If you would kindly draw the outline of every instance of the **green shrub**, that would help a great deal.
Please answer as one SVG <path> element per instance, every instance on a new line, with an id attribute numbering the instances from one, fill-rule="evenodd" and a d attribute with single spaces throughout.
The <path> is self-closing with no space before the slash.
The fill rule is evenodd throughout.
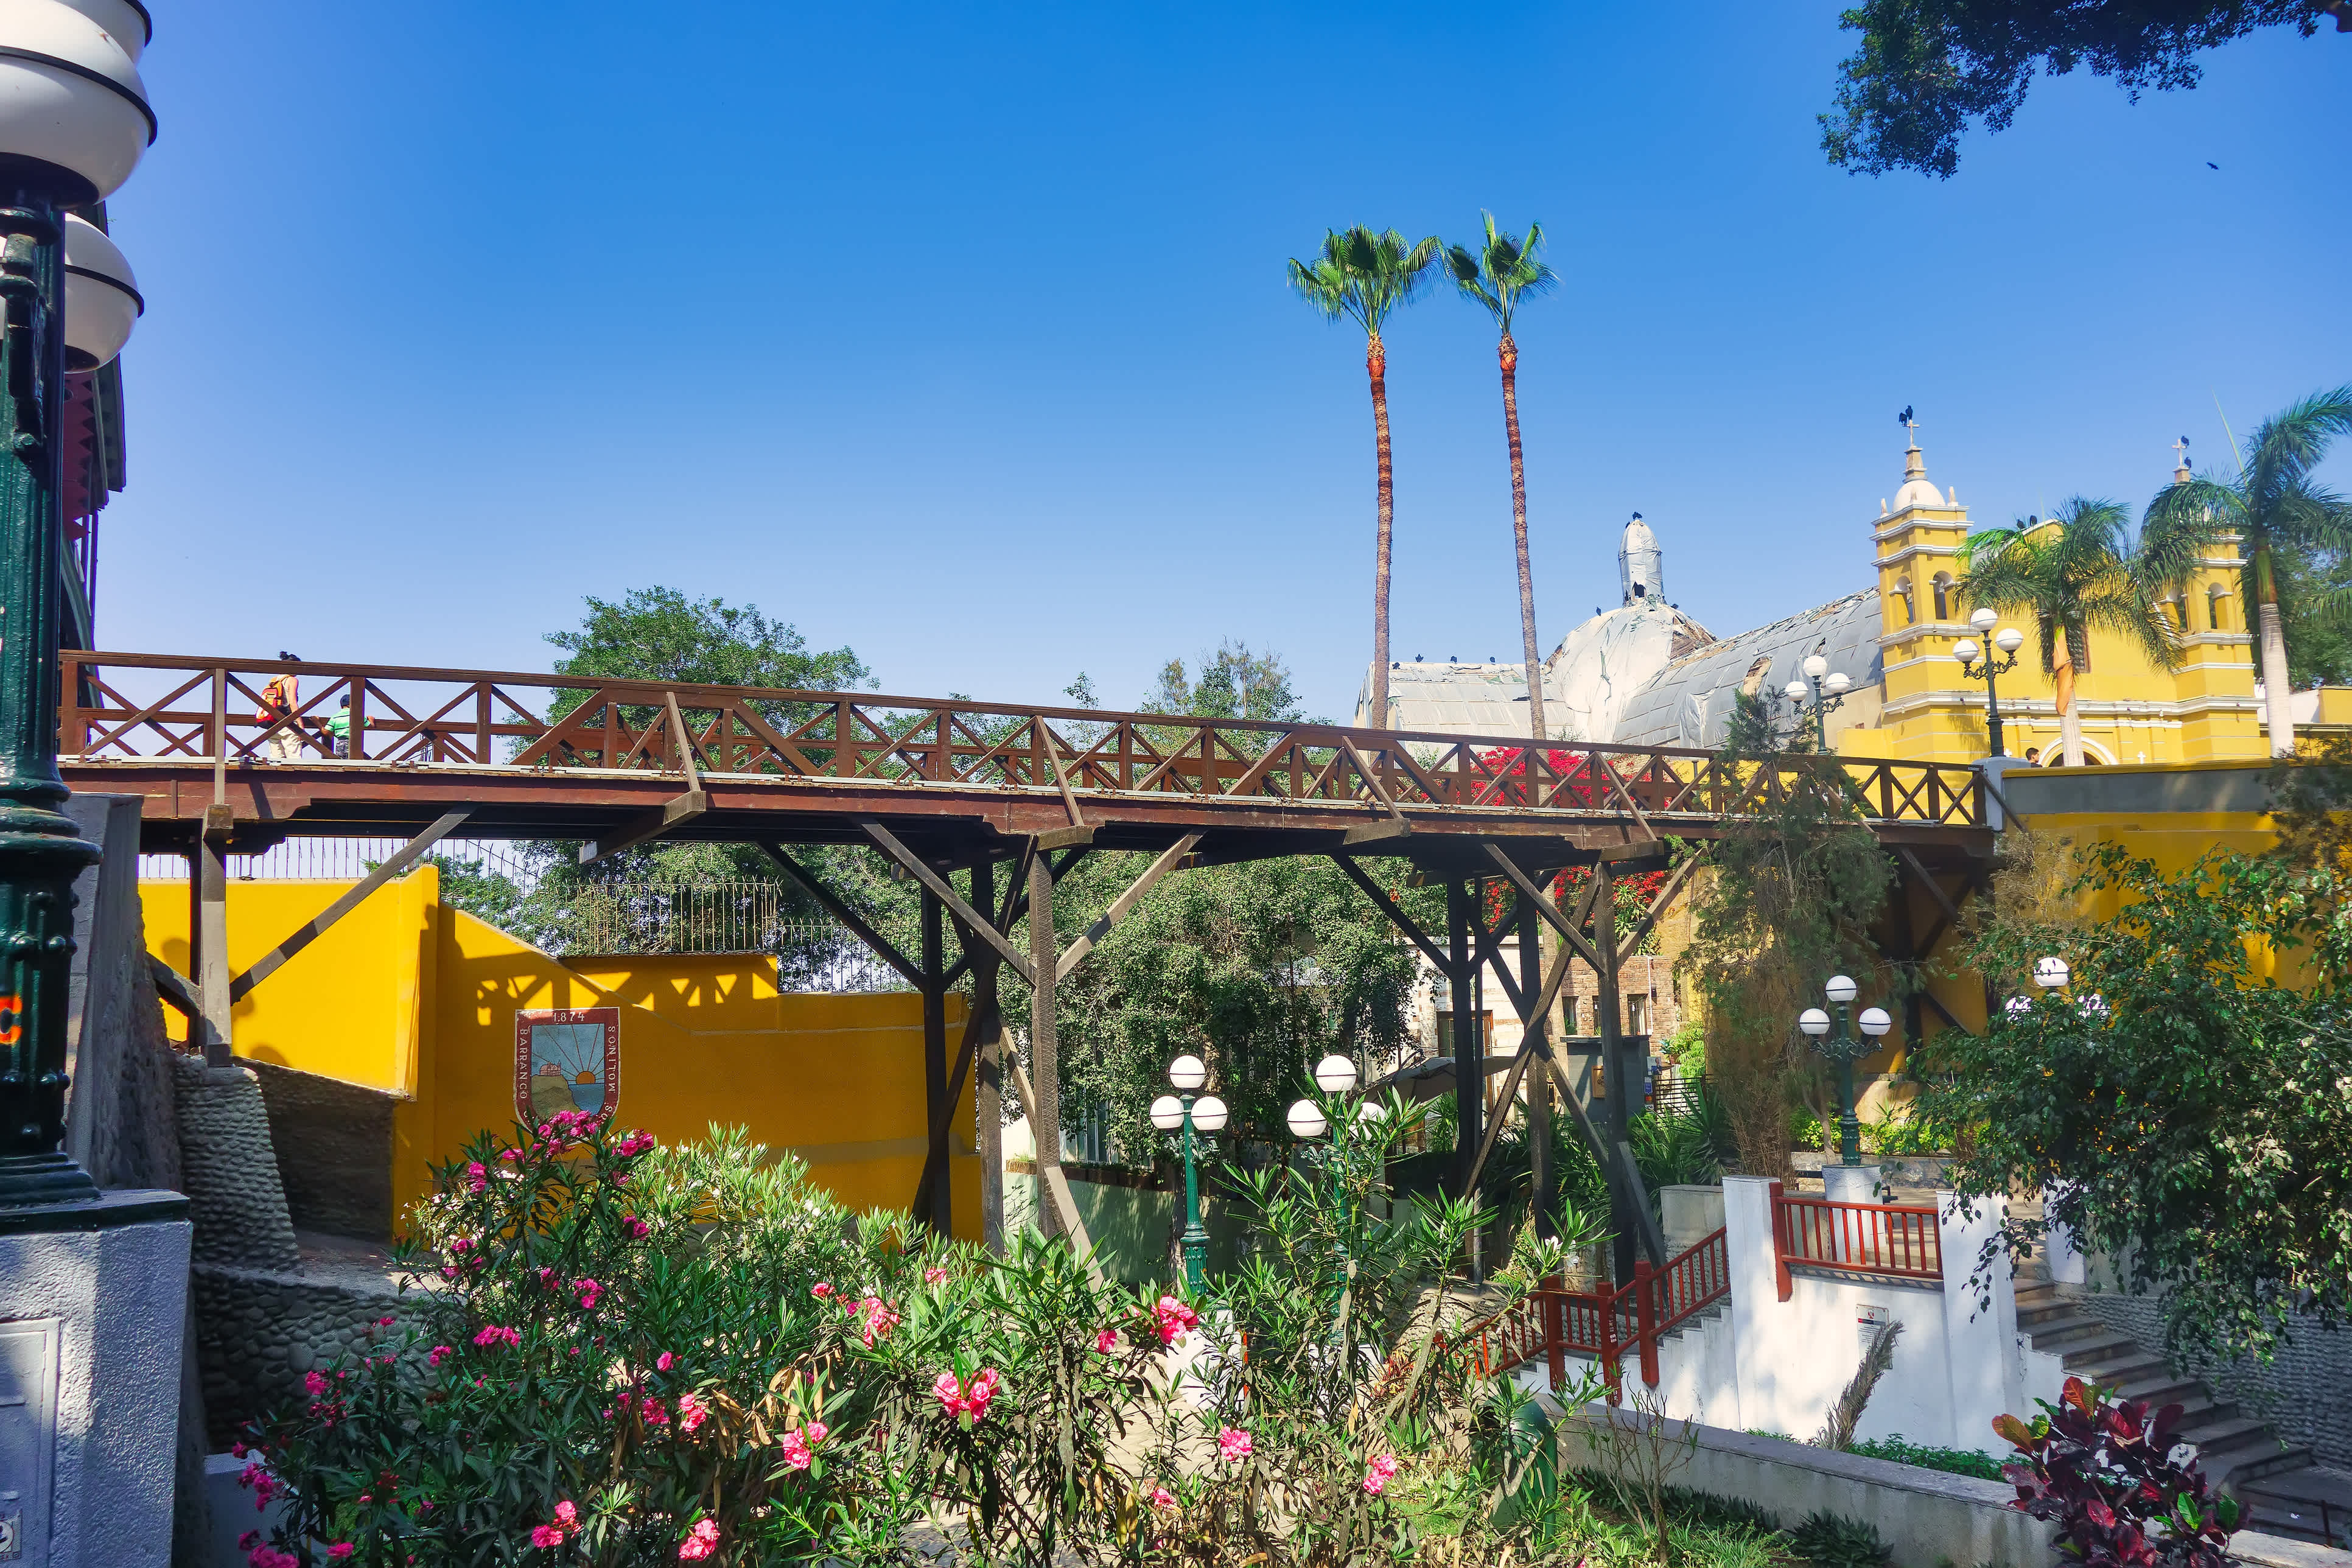
<path id="1" fill-rule="evenodd" d="M 1790 1552 L 1818 1568 L 1891 1568 L 1892 1550 L 1867 1522 L 1820 1510 L 1809 1516 L 1787 1534 Z"/>
<path id="2" fill-rule="evenodd" d="M 1899 1435 L 1885 1438 L 1859 1441 L 1852 1445 L 1847 1452 L 1938 1471 L 1997 1481 L 2003 1479 L 2000 1459 L 1979 1451 L 1912 1444 Z"/>

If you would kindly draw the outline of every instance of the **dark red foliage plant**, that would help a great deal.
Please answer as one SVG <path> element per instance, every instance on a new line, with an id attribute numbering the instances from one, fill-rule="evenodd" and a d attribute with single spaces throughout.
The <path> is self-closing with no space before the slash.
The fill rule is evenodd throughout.
<path id="1" fill-rule="evenodd" d="M 2013 1507 L 2056 1524 L 2061 1552 L 2093 1568 L 2221 1568 L 2230 1561 L 2225 1546 L 2240 1515 L 2236 1500 L 2216 1494 L 2195 1461 L 2172 1457 L 2182 1407 L 2176 1403 L 2153 1411 L 2147 1400 L 2116 1400 L 2107 1392 L 2070 1376 L 2058 1405 L 2037 1400 L 2044 1413 L 2028 1424 L 2009 1414 L 1994 1419 L 1993 1428 L 2021 1458 L 2003 1467 L 2003 1478 L 2018 1489 Z"/>

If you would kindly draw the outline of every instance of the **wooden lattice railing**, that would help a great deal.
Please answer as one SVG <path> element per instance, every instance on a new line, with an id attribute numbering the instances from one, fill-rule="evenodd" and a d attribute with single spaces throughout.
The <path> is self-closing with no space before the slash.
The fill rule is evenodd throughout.
<path id="1" fill-rule="evenodd" d="M 1791 1264 L 1843 1273 L 1943 1281 L 1938 1213 L 1934 1206 L 1842 1202 L 1785 1195 L 1775 1183 L 1772 1198 L 1774 1240 L 1781 1300 L 1788 1300 L 1792 1290 Z"/>
<path id="2" fill-rule="evenodd" d="M 1644 1384 L 1654 1388 L 1660 1381 L 1659 1341 L 1730 1293 L 1726 1231 L 1718 1229 L 1657 1268 L 1645 1260 L 1636 1264 L 1633 1280 L 1622 1288 L 1601 1283 L 1591 1291 L 1574 1291 L 1556 1283 L 1542 1284 L 1512 1307 L 1463 1331 L 1458 1342 L 1470 1371 L 1481 1378 L 1500 1375 L 1537 1357 L 1545 1356 L 1553 1389 L 1564 1387 L 1568 1354 L 1588 1357 L 1599 1363 L 1612 1405 L 1621 1398 L 1621 1358 L 1629 1350 L 1638 1350 Z"/>
<path id="3" fill-rule="evenodd" d="M 67 763 L 135 759 L 257 763 L 277 751 L 315 764 L 680 771 L 688 757 L 705 773 L 1074 792 L 1099 795 L 1174 795 L 1370 803 L 1403 812 L 1432 807 L 1575 812 L 1674 825 L 1724 818 L 1803 788 L 1834 787 L 1872 820 L 1976 827 L 1985 821 L 1980 779 L 1966 765 L 1814 756 L 1731 765 L 1714 754 L 1687 749 L 1575 744 L 1534 751 L 1496 738 L 1054 708 L 1019 708 L 855 693 L 723 687 L 397 667 L 198 659 L 71 650 L 64 655 L 59 752 Z M 268 715 L 263 689 L 278 674 L 295 674 L 301 687 L 291 712 Z M 328 723 L 349 699 L 348 743 L 337 744 Z M 133 669 L 161 695 L 136 699 L 123 690 Z"/>

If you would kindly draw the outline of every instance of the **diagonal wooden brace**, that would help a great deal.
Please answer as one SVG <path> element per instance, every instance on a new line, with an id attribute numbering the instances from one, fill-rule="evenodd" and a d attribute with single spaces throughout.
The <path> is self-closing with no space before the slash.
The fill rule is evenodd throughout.
<path id="1" fill-rule="evenodd" d="M 1034 973 L 1029 962 L 991 921 L 978 913 L 937 870 L 910 850 L 881 823 L 868 819 L 860 824 L 866 833 L 889 857 L 932 891 L 967 929 L 989 943 L 1025 983 L 1034 984 Z"/>
<path id="2" fill-rule="evenodd" d="M 234 1005 L 366 900 L 377 889 L 403 873 L 436 844 L 469 818 L 473 807 L 445 815 L 411 840 L 323 910 L 263 956 L 229 984 L 229 1000 Z"/>
<path id="3" fill-rule="evenodd" d="M 1139 900 L 1180 863 L 1199 842 L 1202 835 L 1192 833 L 1167 849 L 1057 958 L 1056 980 L 1066 979 L 1104 936 L 1134 908 Z"/>

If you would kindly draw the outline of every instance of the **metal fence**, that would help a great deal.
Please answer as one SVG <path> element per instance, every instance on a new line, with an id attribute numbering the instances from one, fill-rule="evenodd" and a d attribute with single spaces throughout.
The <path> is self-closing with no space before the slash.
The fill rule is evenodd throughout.
<path id="1" fill-rule="evenodd" d="M 392 837 L 313 838 L 291 838 L 261 853 L 227 856 L 227 876 L 233 880 L 320 879 L 356 880 L 402 848 L 408 840 Z M 436 846 L 428 858 L 441 861 L 459 861 L 505 878 L 528 896 L 552 863 L 552 857 L 534 844 L 507 840 L 475 840 L 450 838 Z M 189 874 L 186 856 L 175 853 L 152 853 L 141 855 L 139 874 L 142 879 L 184 879 Z"/>

